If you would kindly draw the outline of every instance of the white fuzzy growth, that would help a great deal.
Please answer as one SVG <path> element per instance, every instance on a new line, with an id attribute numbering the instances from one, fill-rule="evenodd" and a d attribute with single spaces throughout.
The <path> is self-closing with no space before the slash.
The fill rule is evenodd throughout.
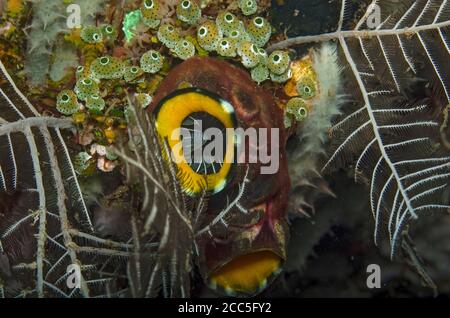
<path id="1" fill-rule="evenodd" d="M 49 73 L 51 81 L 57 82 L 63 79 L 66 74 L 67 70 L 71 68 L 75 68 L 79 63 L 77 53 L 69 46 L 59 46 L 54 53 L 54 61 L 50 69 L 50 73 Z"/>
<path id="2" fill-rule="evenodd" d="M 27 54 L 25 64 L 25 71 L 31 84 L 37 86 L 45 83 L 47 76 L 50 71 L 55 79 L 62 78 L 61 73 L 64 74 L 64 67 L 73 65 L 73 58 L 69 64 L 55 65 L 51 64 L 53 52 L 56 43 L 61 34 L 69 33 L 71 31 L 67 26 L 67 4 L 60 0 L 32 0 L 33 8 L 32 7 L 33 17 L 32 22 L 25 30 L 28 36 L 27 49 Z M 90 24 L 94 19 L 94 17 L 104 9 L 105 0 L 77 0 L 72 3 L 80 5 L 81 19 L 81 24 Z M 61 60 L 56 60 L 56 63 L 61 63 Z M 73 50 L 72 54 L 75 54 Z"/>
<path id="3" fill-rule="evenodd" d="M 340 93 L 342 85 L 341 72 L 341 68 L 338 63 L 337 49 L 335 44 L 331 43 L 325 43 L 312 52 L 313 68 L 316 73 L 319 91 L 313 102 L 312 109 L 307 118 L 300 124 L 297 132 L 298 144 L 290 158 L 290 162 L 289 167 L 291 176 L 295 186 L 311 183 L 311 178 L 317 177 L 316 171 L 320 170 L 318 164 L 320 157 L 326 153 L 326 144 L 328 140 L 328 132 L 332 125 L 332 119 L 339 114 L 343 99 Z"/>
<path id="4" fill-rule="evenodd" d="M 64 16 L 65 8 L 63 2 L 58 0 L 35 0 L 33 3 L 33 17 L 31 25 L 26 30 L 28 35 L 27 54 L 25 64 L 25 71 L 32 85 L 38 85 L 43 84 L 50 67 L 50 60 L 53 47 L 58 35 L 65 30 L 65 20 Z"/>
<path id="5" fill-rule="evenodd" d="M 91 24 L 95 21 L 95 16 L 100 13 L 104 10 L 106 4 L 106 0 L 76 0 L 71 2 L 80 6 L 82 18 L 81 16 L 81 23 L 86 25 L 87 24 Z"/>

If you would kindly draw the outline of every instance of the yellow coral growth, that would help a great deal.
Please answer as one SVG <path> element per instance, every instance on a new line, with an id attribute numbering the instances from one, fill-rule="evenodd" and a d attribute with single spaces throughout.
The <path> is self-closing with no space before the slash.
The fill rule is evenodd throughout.
<path id="1" fill-rule="evenodd" d="M 92 62 L 102 54 L 104 50 L 104 46 L 103 43 L 99 43 L 95 44 L 85 44 L 82 49 L 82 55 L 84 56 L 85 66 L 89 67 Z"/>
<path id="2" fill-rule="evenodd" d="M 311 56 L 309 54 L 300 60 L 295 61 L 291 63 L 292 78 L 287 82 L 284 88 L 285 92 L 287 96 L 292 97 L 299 96 L 297 91 L 296 86 L 298 82 L 305 78 L 309 78 L 315 82 L 317 81 L 317 76 L 312 67 L 313 63 Z"/>
<path id="3" fill-rule="evenodd" d="M 21 13 L 23 10 L 24 9 L 23 0 L 10 0 L 8 1 L 7 2 L 7 13 L 12 16 L 15 16 Z"/>
<path id="4" fill-rule="evenodd" d="M 66 41 L 71 43 L 78 47 L 80 47 L 81 46 L 83 42 L 80 35 L 81 31 L 81 28 L 73 28 L 75 29 L 71 29 L 70 33 L 66 34 L 64 38 L 65 38 Z"/>

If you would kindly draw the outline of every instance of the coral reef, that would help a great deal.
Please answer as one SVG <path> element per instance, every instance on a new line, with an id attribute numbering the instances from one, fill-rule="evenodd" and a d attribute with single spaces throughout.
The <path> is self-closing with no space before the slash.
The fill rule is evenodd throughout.
<path id="1" fill-rule="evenodd" d="M 448 187 L 443 180 L 449 176 L 446 144 L 449 88 L 447 72 L 448 1 L 376 1 L 384 8 L 381 29 L 366 29 L 370 1 L 276 1 L 285 4 L 271 8 L 271 0 L 144 0 L 122 1 L 90 0 L 31 0 L 29 7 L 24 0 L 0 1 L 1 108 L 0 121 L 0 296 L 134 296 L 188 296 L 203 284 L 218 293 L 234 296 L 265 295 L 392 295 L 437 293 L 438 287 L 448 290 L 448 215 L 428 214 L 409 226 L 409 221 L 431 209 L 448 211 Z M 167 132 L 196 121 L 198 116 L 220 127 L 280 128 L 280 170 L 274 175 L 259 175 L 258 165 L 171 165 L 167 151 L 172 147 Z M 379 262 L 384 268 L 382 291 L 369 291 L 363 286 L 367 262 Z M 82 263 L 82 287 L 77 291 L 68 290 L 64 282 L 66 264 Z M 70 30 L 66 22 L 68 4 L 80 5 L 81 26 Z M 364 198 L 364 188 L 353 185 L 347 176 L 354 167 L 354 178 L 370 185 L 368 203 Z M 325 171 L 342 167 L 341 173 L 324 177 Z M 413 285 L 406 294 L 401 282 Z M 433 291 L 419 289 L 420 280 Z M 373 210 L 373 221 L 365 216 L 367 210 Z M 332 261 L 339 274 L 328 271 Z M 232 141 L 233 148 L 241 145 L 238 139 Z M 317 26 L 318 16 L 327 20 Z M 323 29 L 312 32 L 311 24 Z M 404 15 L 418 19 L 411 23 Z M 319 10 L 314 17 L 308 10 Z M 427 249 L 426 241 L 436 246 Z M 390 261 L 396 257 L 404 263 Z M 440 127 L 440 136 L 433 128 Z"/>

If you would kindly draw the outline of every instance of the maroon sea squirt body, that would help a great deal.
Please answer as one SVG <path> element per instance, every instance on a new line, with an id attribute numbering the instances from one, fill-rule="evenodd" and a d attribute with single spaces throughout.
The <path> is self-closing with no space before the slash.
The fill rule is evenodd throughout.
<path id="1" fill-rule="evenodd" d="M 198 238 L 199 256 L 198 265 L 203 278 L 209 285 L 233 294 L 252 295 L 261 291 L 280 269 L 281 264 L 286 257 L 286 246 L 288 239 L 288 228 L 285 215 L 290 185 L 285 149 L 286 139 L 283 122 L 283 113 L 269 93 L 252 81 L 247 72 L 224 61 L 205 57 L 193 57 L 172 69 L 160 86 L 149 108 L 150 113 L 158 108 L 161 101 L 182 88 L 191 87 L 210 92 L 229 102 L 233 106 L 238 128 L 267 128 L 269 137 L 271 128 L 279 133 L 279 141 L 277 145 L 269 139 L 267 149 L 277 149 L 279 154 L 279 169 L 273 174 L 261 174 L 261 162 L 247 164 L 243 163 L 234 163 L 233 178 L 222 191 L 212 196 L 199 228 L 204 228 L 216 218 L 239 193 L 239 186 L 243 185 L 244 177 L 248 170 L 247 179 L 250 181 L 245 184 L 245 190 L 239 202 L 241 207 L 248 211 L 246 214 L 236 209 L 231 211 L 223 230 L 212 230 L 201 234 Z M 245 139 L 245 148 L 258 147 L 251 139 Z M 249 273 L 241 273 L 248 269 Z"/>

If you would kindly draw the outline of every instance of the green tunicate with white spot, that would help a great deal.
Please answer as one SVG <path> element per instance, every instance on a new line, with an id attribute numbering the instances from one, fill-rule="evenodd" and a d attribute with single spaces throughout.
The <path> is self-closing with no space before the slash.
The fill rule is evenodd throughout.
<path id="1" fill-rule="evenodd" d="M 150 19 L 154 20 L 161 19 L 160 10 L 160 5 L 159 0 L 143 0 L 140 8 L 141 12 L 143 18 Z"/>
<path id="2" fill-rule="evenodd" d="M 179 20 L 188 24 L 192 25 L 197 23 L 201 16 L 201 10 L 197 3 L 195 1 L 189 0 L 181 0 L 176 9 L 176 13 Z"/>
<path id="3" fill-rule="evenodd" d="M 313 98 L 316 94 L 316 87 L 314 81 L 310 78 L 304 78 L 296 84 L 296 88 L 299 95 L 301 97 L 304 99 L 309 99 Z"/>
<path id="4" fill-rule="evenodd" d="M 259 84 L 263 82 L 269 78 L 270 73 L 266 65 L 262 64 L 259 64 L 251 70 L 251 76 L 253 80 Z"/>
<path id="5" fill-rule="evenodd" d="M 239 0 L 238 3 L 238 5 L 244 15 L 248 16 L 256 13 L 258 8 L 256 0 Z"/>
<path id="6" fill-rule="evenodd" d="M 105 101 L 102 97 L 97 94 L 96 94 L 89 96 L 86 101 L 86 108 L 90 110 L 90 111 L 99 112 L 103 111 L 105 107 Z"/>
<path id="7" fill-rule="evenodd" d="M 143 70 L 140 67 L 136 66 L 128 66 L 130 67 L 126 67 L 124 74 L 124 78 L 126 82 L 133 82 L 143 74 Z"/>
<path id="8" fill-rule="evenodd" d="M 268 62 L 268 55 L 266 51 L 262 48 L 258 48 L 258 49 L 260 64 L 267 66 Z"/>
<path id="9" fill-rule="evenodd" d="M 291 61 L 288 53 L 283 51 L 278 50 L 271 53 L 268 60 L 268 64 L 269 70 L 273 73 L 277 75 L 281 75 L 285 73 L 289 67 Z"/>
<path id="10" fill-rule="evenodd" d="M 292 76 L 292 72 L 290 68 L 286 71 L 286 72 L 280 75 L 272 73 L 271 71 L 270 76 L 270 77 L 273 82 L 278 83 L 284 83 L 289 80 Z"/>
<path id="11" fill-rule="evenodd" d="M 140 63 L 142 70 L 145 72 L 154 74 L 160 71 L 163 66 L 164 62 L 164 57 L 157 51 L 153 50 L 149 50 L 141 56 Z"/>
<path id="12" fill-rule="evenodd" d="M 67 116 L 71 115 L 75 113 L 79 110 L 79 105 L 77 99 L 77 97 L 73 91 L 69 90 L 63 90 L 58 94 L 57 98 L 56 107 L 58 111 L 62 114 Z"/>
<path id="13" fill-rule="evenodd" d="M 83 66 L 78 66 L 76 70 L 76 78 L 77 80 L 83 77 L 84 77 L 85 73 L 85 67 Z"/>
<path id="14" fill-rule="evenodd" d="M 90 78 L 80 78 L 76 83 L 74 90 L 76 95 L 77 96 L 79 100 L 84 101 L 86 100 L 88 96 L 99 93 L 99 85 L 95 81 Z"/>
<path id="15" fill-rule="evenodd" d="M 103 38 L 101 29 L 95 26 L 86 26 L 81 29 L 81 31 L 80 36 L 83 41 L 90 44 L 94 44 L 102 42 Z"/>
<path id="16" fill-rule="evenodd" d="M 250 37 L 251 41 L 259 47 L 264 47 L 270 39 L 272 30 L 270 23 L 262 17 L 256 17 L 250 21 L 247 25 L 246 30 Z"/>
<path id="17" fill-rule="evenodd" d="M 258 65 L 260 61 L 260 55 L 259 57 L 258 47 L 254 44 L 250 42 L 242 42 L 239 47 L 238 49 L 238 53 L 241 57 L 241 61 L 243 65 L 247 68 L 252 68 Z"/>
<path id="18" fill-rule="evenodd" d="M 233 30 L 229 33 L 229 37 L 235 40 L 237 44 L 238 43 L 247 42 L 251 42 L 251 40 L 244 27 L 242 23 L 242 27 L 236 28 L 238 29 Z"/>
<path id="19" fill-rule="evenodd" d="M 190 41 L 186 39 L 180 39 L 175 46 L 173 50 L 173 51 L 180 59 L 185 60 L 186 60 L 195 55 L 195 48 L 194 44 Z"/>
<path id="20" fill-rule="evenodd" d="M 105 56 L 98 58 L 93 61 L 90 68 L 91 72 L 91 76 L 99 80 L 104 79 L 119 79 L 123 77 L 125 70 L 125 65 L 122 60 L 111 56 Z"/>
<path id="21" fill-rule="evenodd" d="M 233 14 L 230 12 L 226 11 L 219 13 L 219 14 L 216 19 L 216 23 L 217 25 L 222 31 L 225 36 L 230 36 L 231 32 L 234 31 L 238 31 L 243 29 L 243 23 Z"/>
<path id="22" fill-rule="evenodd" d="M 220 40 L 222 39 L 223 35 L 222 31 L 218 28 L 216 24 L 210 21 L 207 21 L 201 25 L 198 29 L 197 34 L 197 39 L 198 43 L 204 50 L 209 51 L 213 51 L 217 49 L 217 46 Z"/>
<path id="23" fill-rule="evenodd" d="M 222 56 L 225 57 L 236 57 L 237 55 L 237 42 L 235 39 L 229 38 L 223 38 L 218 44 L 217 49 L 217 53 Z"/>
<path id="24" fill-rule="evenodd" d="M 142 17 L 144 24 L 153 29 L 156 29 L 159 25 L 161 20 L 160 7 L 158 0 L 143 0 L 140 8 Z"/>
<path id="25" fill-rule="evenodd" d="M 177 43 L 180 39 L 180 31 L 176 28 L 173 26 L 169 24 L 164 24 L 159 27 L 159 29 L 157 33 L 158 40 L 170 49 L 173 49 Z"/>
<path id="26" fill-rule="evenodd" d="M 116 29 L 111 25 L 110 24 L 106 24 L 101 26 L 101 30 L 103 39 L 107 40 L 105 41 L 113 42 L 117 39 L 118 35 L 118 33 Z"/>
<path id="27" fill-rule="evenodd" d="M 289 100 L 286 106 L 286 108 L 285 112 L 292 115 L 298 121 L 304 120 L 308 115 L 308 112 L 306 104 L 304 100 L 300 98 L 296 97 Z"/>

